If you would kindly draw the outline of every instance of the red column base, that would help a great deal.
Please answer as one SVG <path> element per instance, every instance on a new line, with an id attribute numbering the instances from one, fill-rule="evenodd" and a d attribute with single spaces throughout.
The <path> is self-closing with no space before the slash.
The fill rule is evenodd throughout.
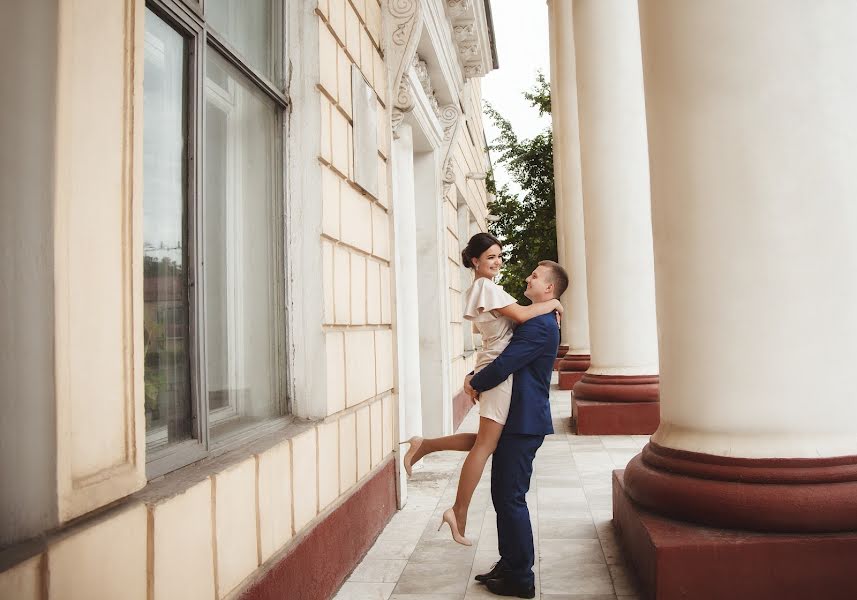
<path id="1" fill-rule="evenodd" d="M 613 474 L 613 521 L 627 556 L 637 574 L 643 598 L 662 600 L 723 600 L 770 600 L 786 598 L 793 600 L 849 600 L 857 598 L 857 579 L 854 575 L 854 566 L 857 562 L 857 532 L 814 534 L 776 534 L 717 529 L 674 520 L 648 512 L 635 503 L 625 490 L 623 470 Z"/>
<path id="2" fill-rule="evenodd" d="M 558 370 L 561 362 L 567 353 L 569 348 L 568 345 L 560 345 L 557 352 L 557 356 L 554 363 L 553 369 Z"/>
<path id="3" fill-rule="evenodd" d="M 659 425 L 659 375 L 633 375 L 625 376 L 592 374 L 587 373 L 574 385 L 572 400 L 572 427 L 578 435 L 653 434 Z"/>
<path id="4" fill-rule="evenodd" d="M 577 399 L 572 397 L 572 428 L 577 435 L 649 435 L 655 432 L 659 424 L 659 402 L 603 402 Z"/>
<path id="5" fill-rule="evenodd" d="M 562 370 L 562 361 L 560 361 L 558 380 L 558 387 L 562 390 L 571 390 L 578 381 L 580 381 L 585 374 L 585 371 L 574 371 Z"/>
<path id="6" fill-rule="evenodd" d="M 571 390 L 574 386 L 585 374 L 591 363 L 591 359 L 590 355 L 579 355 L 565 354 L 559 363 L 559 378 L 558 385 L 560 390 Z"/>

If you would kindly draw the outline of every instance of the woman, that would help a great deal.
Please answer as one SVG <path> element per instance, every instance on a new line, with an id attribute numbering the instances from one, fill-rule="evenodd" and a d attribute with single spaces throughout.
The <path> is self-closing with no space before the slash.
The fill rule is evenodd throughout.
<path id="1" fill-rule="evenodd" d="M 562 308 L 557 299 L 524 307 L 493 281 L 502 264 L 501 245 L 497 238 L 487 233 L 478 233 L 471 238 L 462 253 L 463 263 L 476 272 L 474 282 L 466 292 L 464 318 L 472 322 L 475 329 L 482 335 L 483 347 L 476 357 L 475 371 L 479 371 L 495 359 L 510 342 L 515 325 L 535 317 L 555 311 L 561 314 Z M 412 465 L 429 453 L 444 450 L 469 451 L 461 472 L 455 504 L 444 512 L 440 527 L 448 522 L 454 541 L 467 546 L 473 545 L 464 535 L 469 505 L 488 458 L 495 450 L 508 414 L 512 388 L 512 376 L 496 387 L 481 394 L 479 398 L 480 414 L 478 434 L 464 433 L 430 439 L 414 437 L 407 441 L 409 448 L 404 458 L 405 471 L 410 477 Z"/>

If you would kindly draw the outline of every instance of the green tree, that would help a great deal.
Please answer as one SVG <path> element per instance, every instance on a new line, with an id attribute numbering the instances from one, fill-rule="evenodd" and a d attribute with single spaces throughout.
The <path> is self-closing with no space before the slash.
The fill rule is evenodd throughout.
<path id="1" fill-rule="evenodd" d="M 557 251 L 552 143 L 552 132 L 549 127 L 531 139 L 519 139 L 508 120 L 498 113 L 490 104 L 486 103 L 485 112 L 499 130 L 499 135 L 489 146 L 496 163 L 503 165 L 512 179 L 521 189 L 520 194 L 514 194 L 507 184 L 498 189 L 492 172 L 487 179 L 488 191 L 496 196 L 487 208 L 498 219 L 488 224 L 490 232 L 504 242 L 504 265 L 501 272 L 501 281 L 506 290 L 524 303 L 530 303 L 522 294 L 526 288 L 525 280 L 540 260 L 557 260 Z M 543 74 L 539 72 L 535 87 L 523 95 L 541 115 L 550 113 L 550 87 Z"/>

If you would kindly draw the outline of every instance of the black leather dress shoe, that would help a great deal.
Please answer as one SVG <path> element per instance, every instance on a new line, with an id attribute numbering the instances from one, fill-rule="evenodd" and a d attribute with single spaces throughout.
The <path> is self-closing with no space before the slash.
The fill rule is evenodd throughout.
<path id="1" fill-rule="evenodd" d="M 514 582 L 501 577 L 492 579 L 485 580 L 485 585 L 489 591 L 497 595 L 531 599 L 535 597 L 535 589 L 534 585 L 527 585 Z"/>
<path id="2" fill-rule="evenodd" d="M 507 570 L 505 565 L 502 560 L 495 563 L 490 571 L 486 573 L 482 574 L 478 574 L 475 576 L 475 580 L 482 583 L 490 579 L 494 579 L 502 576 Z"/>

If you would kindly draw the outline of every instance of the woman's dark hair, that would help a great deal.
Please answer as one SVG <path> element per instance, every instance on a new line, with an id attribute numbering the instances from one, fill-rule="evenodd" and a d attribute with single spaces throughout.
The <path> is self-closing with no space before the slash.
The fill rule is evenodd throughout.
<path id="1" fill-rule="evenodd" d="M 488 249 L 494 245 L 498 245 L 502 250 L 502 243 L 494 236 L 488 233 L 478 233 L 471 237 L 461 254 L 464 265 L 469 268 L 475 269 L 471 259 L 478 258 Z"/>

